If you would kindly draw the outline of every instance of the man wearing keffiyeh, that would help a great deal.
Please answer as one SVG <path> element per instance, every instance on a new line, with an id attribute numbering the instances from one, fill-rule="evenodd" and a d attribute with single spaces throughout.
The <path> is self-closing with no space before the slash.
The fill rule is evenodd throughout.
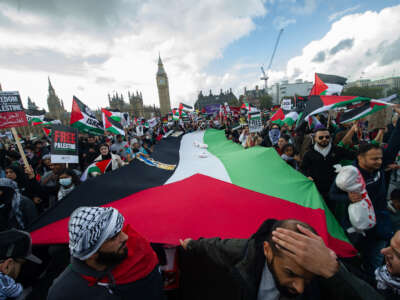
<path id="1" fill-rule="evenodd" d="M 80 298 L 85 299 L 126 299 L 130 297 L 136 299 L 164 299 L 162 279 L 158 269 L 158 260 L 148 241 L 136 232 L 128 225 L 124 223 L 124 217 L 115 209 L 111 207 L 80 207 L 72 213 L 69 223 L 69 246 L 71 257 L 71 264 L 54 282 L 48 294 L 48 300 L 76 299 Z"/>
<path id="2" fill-rule="evenodd" d="M 397 231 L 391 240 L 389 246 L 381 250 L 381 252 L 385 258 L 385 265 L 376 269 L 375 273 L 377 284 L 377 289 L 384 294 L 386 299 L 400 299 L 400 231 Z"/>

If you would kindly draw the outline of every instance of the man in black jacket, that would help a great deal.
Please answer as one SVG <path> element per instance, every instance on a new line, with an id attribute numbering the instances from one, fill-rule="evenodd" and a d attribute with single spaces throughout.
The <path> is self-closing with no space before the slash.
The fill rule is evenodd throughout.
<path id="1" fill-rule="evenodd" d="M 382 299 L 374 289 L 366 283 L 348 272 L 344 265 L 338 261 L 333 251 L 326 247 L 323 241 L 309 225 L 296 220 L 286 220 L 278 221 L 270 219 L 264 222 L 253 236 L 249 239 L 228 239 L 222 240 L 218 238 L 193 240 L 189 238 L 181 242 L 184 249 L 194 256 L 205 256 L 215 264 L 228 272 L 232 287 L 238 287 L 239 292 L 236 299 L 257 300 L 276 300 L 283 296 L 298 296 L 304 292 L 310 282 L 319 291 L 321 299 Z M 212 276 L 211 272 L 206 276 Z"/>
<path id="2" fill-rule="evenodd" d="M 320 128 L 315 131 L 314 140 L 314 146 L 305 153 L 301 166 L 302 173 L 311 180 L 313 180 L 318 190 L 324 199 L 329 208 L 334 212 L 335 207 L 334 202 L 329 201 L 329 193 L 330 187 L 336 176 L 334 165 L 338 164 L 341 160 L 348 159 L 355 159 L 355 154 L 341 147 L 336 146 L 332 144 L 329 130 L 325 128 Z M 343 144 L 347 144 L 351 139 L 356 129 L 354 125 L 342 140 Z"/>

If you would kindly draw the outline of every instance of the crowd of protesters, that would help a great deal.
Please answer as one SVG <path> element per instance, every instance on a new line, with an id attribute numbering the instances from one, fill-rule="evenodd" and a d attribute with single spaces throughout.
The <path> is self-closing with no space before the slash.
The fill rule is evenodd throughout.
<path id="1" fill-rule="evenodd" d="M 226 138 L 246 149 L 257 146 L 273 148 L 283 161 L 314 182 L 326 205 L 346 231 L 351 226 L 347 206 L 362 200 L 361 194 L 341 191 L 335 184 L 335 165 L 353 165 L 361 172 L 376 213 L 376 227 L 365 232 L 348 233 L 348 237 L 359 252 L 359 257 L 350 261 L 339 260 L 309 225 L 295 220 L 266 221 L 249 240 L 193 239 L 188 238 L 181 241 L 182 248 L 193 255 L 204 254 L 216 264 L 236 274 L 232 278 L 232 283 L 241 285 L 241 299 L 277 299 L 294 296 L 304 299 L 400 299 L 400 166 L 396 161 L 400 148 L 400 107 L 394 107 L 393 122 L 386 127 L 367 132 L 367 121 L 361 120 L 349 125 L 338 125 L 322 115 L 318 116 L 319 122 L 313 129 L 306 123 L 299 127 L 271 122 L 271 113 L 263 113 L 263 129 L 258 132 L 250 132 L 248 125 L 241 122 L 241 115 L 224 119 L 183 122 L 175 122 L 173 126 L 160 124 L 140 131 L 137 126 L 126 130 L 125 135 L 106 134 L 102 136 L 79 134 L 79 164 L 51 164 L 50 138 L 35 139 L 23 138 L 23 147 L 29 164 L 25 166 L 13 143 L 1 142 L 0 150 L 0 300 L 22 297 L 24 288 L 16 281 L 25 260 L 40 263 L 31 253 L 31 240 L 25 231 L 39 215 L 61 201 L 81 183 L 80 176 L 92 163 L 111 159 L 109 172 L 129 164 L 138 156 L 151 157 L 159 140 L 172 129 L 185 133 L 210 128 L 224 129 Z M 64 270 L 60 270 L 49 284 L 48 299 L 72 299 L 78 297 L 89 299 L 164 299 L 162 279 L 158 270 L 159 259 L 150 244 L 124 221 L 123 216 L 114 208 L 82 207 L 74 211 L 69 222 L 69 251 L 72 263 Z"/>

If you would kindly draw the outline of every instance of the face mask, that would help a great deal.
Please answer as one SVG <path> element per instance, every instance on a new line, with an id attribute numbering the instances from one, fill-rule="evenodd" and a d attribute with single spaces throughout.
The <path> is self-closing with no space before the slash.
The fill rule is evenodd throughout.
<path id="1" fill-rule="evenodd" d="M 72 178 L 61 178 L 60 180 L 59 178 L 59 183 L 63 186 L 67 186 L 71 185 L 72 181 Z"/>

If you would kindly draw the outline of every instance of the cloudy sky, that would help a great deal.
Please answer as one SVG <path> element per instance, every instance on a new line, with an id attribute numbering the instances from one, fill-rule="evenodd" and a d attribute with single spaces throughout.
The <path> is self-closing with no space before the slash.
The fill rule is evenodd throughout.
<path id="1" fill-rule="evenodd" d="M 0 82 L 4 90 L 20 90 L 24 103 L 29 95 L 38 105 L 47 109 L 46 101 L 49 75 L 57 93 L 69 111 L 74 94 L 93 109 L 108 105 L 107 94 L 117 91 L 126 95 L 128 91 L 142 91 L 145 104 L 159 104 L 155 78 L 159 51 L 169 78 L 172 105 L 182 102 L 193 104 L 200 90 L 217 92 L 231 88 L 238 96 L 245 86 L 252 89 L 256 84 L 264 86 L 260 79 L 260 66 L 267 66 L 280 28 L 285 27 L 270 73 L 270 84 L 285 79 L 292 81 L 299 78 L 312 81 L 315 71 L 348 77 L 350 81 L 365 77 L 376 79 L 400 74 L 400 1 L 393 0 L 207 0 L 0 0 Z"/>

